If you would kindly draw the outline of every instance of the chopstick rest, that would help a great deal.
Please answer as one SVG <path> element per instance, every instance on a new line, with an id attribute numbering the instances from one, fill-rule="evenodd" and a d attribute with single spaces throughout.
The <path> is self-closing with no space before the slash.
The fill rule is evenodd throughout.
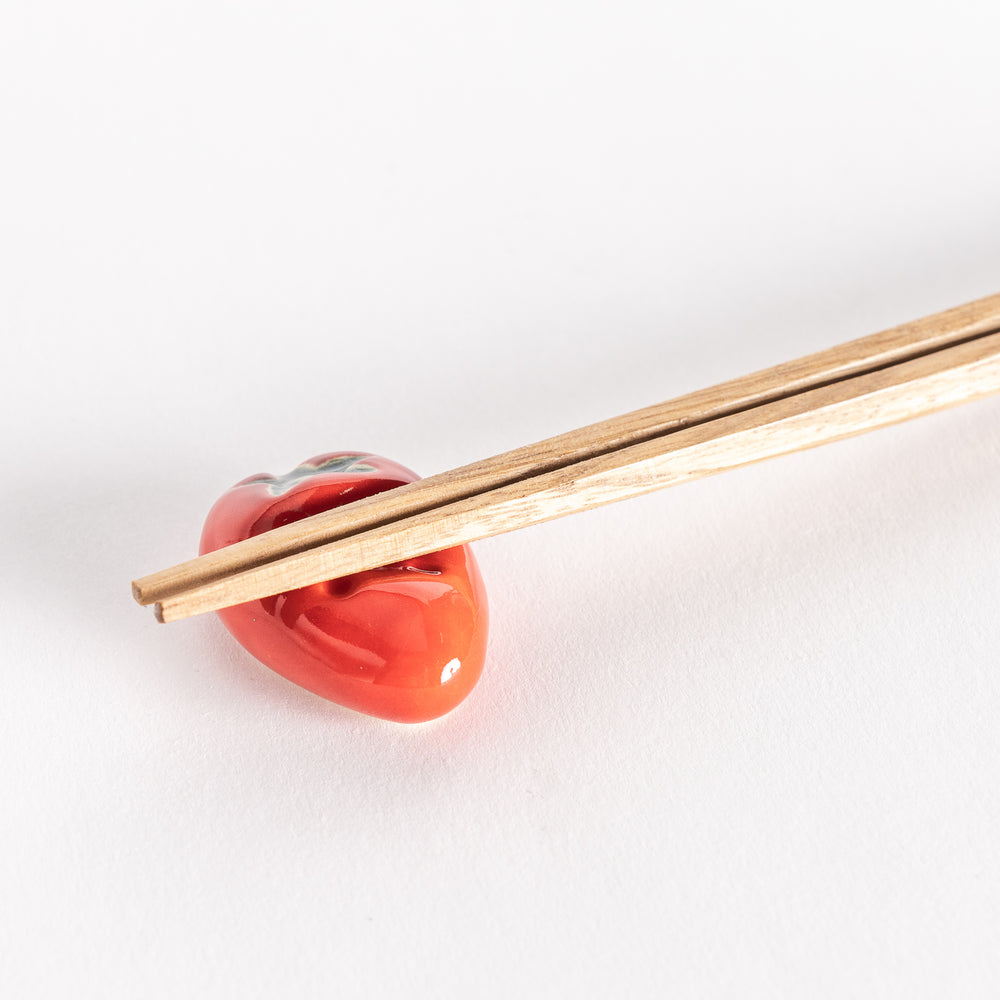
<path id="1" fill-rule="evenodd" d="M 469 694 L 480 676 L 485 658 L 488 620 L 486 591 L 475 559 L 468 546 L 458 546 L 345 577 L 257 599 L 219 611 L 223 624 L 248 652 L 284 677 L 314 693 L 349 708 L 395 722 L 424 722 L 449 712 Z M 235 485 L 216 502 L 206 518 L 200 549 L 207 552 L 365 496 L 372 496 L 417 479 L 413 472 L 386 459 L 366 453 L 336 452 L 309 459 L 285 476 L 256 475 Z"/>

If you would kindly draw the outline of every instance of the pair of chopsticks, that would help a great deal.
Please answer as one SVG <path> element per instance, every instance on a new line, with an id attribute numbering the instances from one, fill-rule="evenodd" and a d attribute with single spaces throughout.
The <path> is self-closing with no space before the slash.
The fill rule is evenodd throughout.
<path id="1" fill-rule="evenodd" d="M 1000 298 L 998 294 L 791 362 L 530 445 L 289 524 L 133 582 L 133 593 L 139 604 L 154 604 L 158 620 L 167 622 L 370 569 L 520 528 L 783 454 L 834 441 L 1000 392 Z"/>

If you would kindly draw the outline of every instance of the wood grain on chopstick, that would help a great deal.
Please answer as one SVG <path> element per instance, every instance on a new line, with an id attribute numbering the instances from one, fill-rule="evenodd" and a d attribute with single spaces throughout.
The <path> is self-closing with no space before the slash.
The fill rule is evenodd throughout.
<path id="1" fill-rule="evenodd" d="M 664 403 L 647 407 L 441 474 L 285 526 L 135 581 L 132 594 L 140 604 L 155 603 L 256 567 L 428 511 L 614 452 L 686 427 L 692 427 L 812 388 L 924 354 L 1000 327 L 1000 295 L 995 295 L 913 322 Z"/>
<path id="2" fill-rule="evenodd" d="M 969 401 L 1000 391 L 1000 331 L 967 335 L 960 342 L 914 358 L 796 392 L 623 447 L 419 513 L 180 592 L 157 603 L 157 616 L 166 622 L 331 579 L 534 524 L 793 451 L 805 449 Z"/>

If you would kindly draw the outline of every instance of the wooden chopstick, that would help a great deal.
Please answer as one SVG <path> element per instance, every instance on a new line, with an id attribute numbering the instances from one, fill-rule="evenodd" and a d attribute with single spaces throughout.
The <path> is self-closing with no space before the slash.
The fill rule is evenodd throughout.
<path id="1" fill-rule="evenodd" d="M 793 362 L 532 445 L 289 525 L 135 582 L 132 588 L 139 603 L 156 603 L 160 620 L 168 621 L 371 568 L 596 506 L 718 471 L 855 434 L 1000 390 L 1000 299 L 997 295 Z"/>

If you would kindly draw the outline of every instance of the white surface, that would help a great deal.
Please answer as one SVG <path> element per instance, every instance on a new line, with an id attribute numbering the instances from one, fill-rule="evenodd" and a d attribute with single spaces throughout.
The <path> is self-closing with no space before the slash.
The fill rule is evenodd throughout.
<path id="1" fill-rule="evenodd" d="M 339 447 L 369 448 L 431 473 L 1000 290 L 1000 87 L 995 3 L 690 4 L 7 3 L 0 15 L 0 319 L 4 357 L 2 514 L 0 986 L 7 997 L 302 996 L 995 996 L 1000 988 L 1000 622 L 1000 400 L 477 545 L 494 613 L 487 673 L 473 696 L 449 718 L 415 729 L 377 722 L 320 702 L 251 661 L 211 618 L 162 628 L 130 601 L 128 581 L 191 553 L 210 502 L 236 479 Z"/>

